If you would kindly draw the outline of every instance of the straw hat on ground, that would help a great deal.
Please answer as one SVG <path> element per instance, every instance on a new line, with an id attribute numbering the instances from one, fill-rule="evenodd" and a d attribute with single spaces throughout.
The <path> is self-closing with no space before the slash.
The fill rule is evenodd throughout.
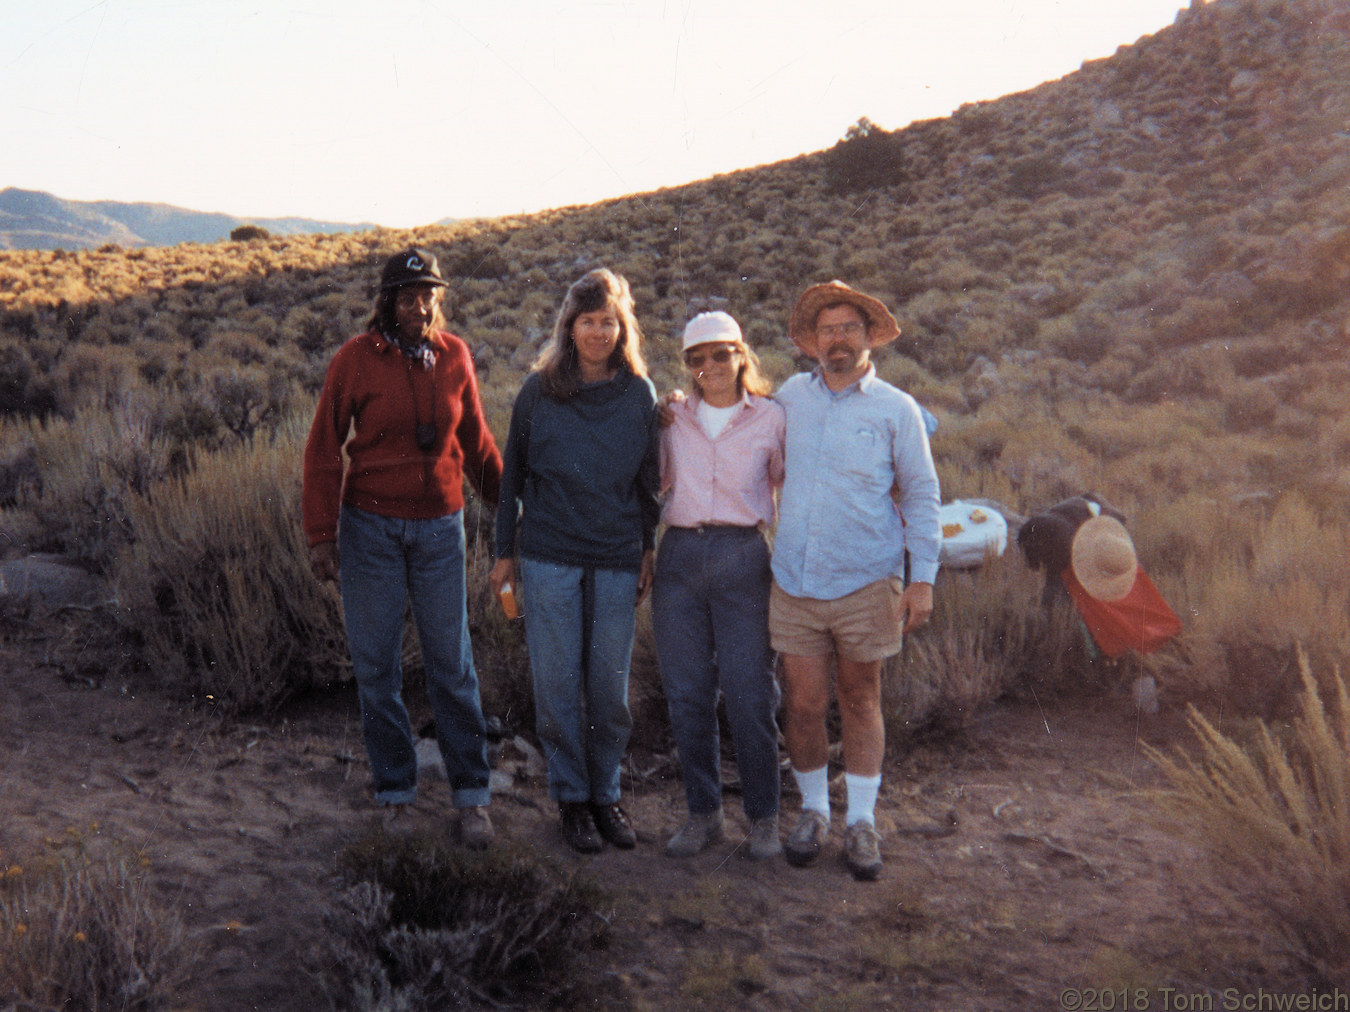
<path id="1" fill-rule="evenodd" d="M 1104 602 L 1112 602 L 1127 597 L 1134 585 L 1138 569 L 1138 561 L 1132 541 L 1124 525 L 1112 517 L 1101 515 L 1089 519 L 1082 524 L 1074 535 L 1071 551 L 1071 566 L 1074 576 L 1091 597 Z"/>
<path id="2" fill-rule="evenodd" d="M 802 352 L 814 359 L 817 355 L 815 328 L 817 315 L 824 307 L 837 303 L 845 303 L 855 306 L 869 322 L 868 341 L 870 348 L 878 348 L 895 340 L 900 334 L 900 326 L 885 305 L 879 300 L 856 290 L 840 281 L 835 280 L 812 286 L 802 294 L 792 312 L 789 323 L 789 336 Z"/>

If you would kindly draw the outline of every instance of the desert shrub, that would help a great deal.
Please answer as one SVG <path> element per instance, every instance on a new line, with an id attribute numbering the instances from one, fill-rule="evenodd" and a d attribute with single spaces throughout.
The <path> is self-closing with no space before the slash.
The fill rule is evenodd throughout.
<path id="1" fill-rule="evenodd" d="M 132 535 L 127 503 L 168 474 L 170 467 L 169 447 L 153 435 L 133 403 L 111 412 L 100 409 L 81 410 L 72 420 L 54 419 L 46 424 L 34 422 L 8 423 L 0 427 L 7 445 L 18 448 L 19 456 L 34 462 L 12 489 L 14 505 L 35 517 L 40 533 L 29 549 L 62 552 L 96 570 L 105 572 Z"/>
<path id="2" fill-rule="evenodd" d="M 1214 874 L 1265 912 L 1261 927 L 1273 930 L 1291 955 L 1324 986 L 1341 986 L 1350 976 L 1350 691 L 1338 670 L 1321 693 L 1305 656 L 1300 654 L 1299 712 L 1290 734 L 1277 732 L 1263 723 L 1249 746 L 1224 734 L 1193 708 L 1190 720 L 1200 743 L 1198 755 L 1166 755 L 1146 745 L 1147 755 L 1160 765 L 1170 787 L 1158 795 L 1162 813 L 1188 829 L 1209 856 Z"/>
<path id="3" fill-rule="evenodd" d="M 945 627 L 913 640 L 899 662 L 893 659 L 884 664 L 882 684 L 883 712 L 889 738 L 893 741 L 920 730 L 958 731 L 962 729 L 986 706 L 1000 695 L 1004 674 L 998 659 L 987 653 L 980 630 Z"/>
<path id="4" fill-rule="evenodd" d="M 292 388 L 286 377 L 255 367 L 214 370 L 208 377 L 206 387 L 206 403 L 225 428 L 241 440 L 251 439 L 259 429 L 271 427 L 286 416 L 291 404 Z"/>
<path id="5" fill-rule="evenodd" d="M 331 954 L 321 973 L 330 997 L 341 1007 L 362 1010 L 467 1007 L 550 1007 L 568 1000 L 575 1002 L 584 995 L 586 957 L 608 934 L 609 901 L 601 890 L 520 850 L 506 847 L 476 854 L 451 845 L 440 837 L 390 837 L 380 834 L 356 842 L 338 856 L 342 887 L 335 910 L 326 921 L 332 933 Z"/>
<path id="6" fill-rule="evenodd" d="M 882 666 L 883 715 L 890 741 L 899 742 L 921 731 L 958 732 L 992 702 L 1006 693 L 1034 695 L 1039 701 L 1109 685 L 1110 675 L 1093 666 L 1084 630 L 1070 605 L 1046 607 L 1040 603 L 1042 577 L 1025 565 L 1015 544 L 1009 544 L 1003 556 L 991 559 L 975 571 L 941 571 L 935 589 L 935 611 L 930 625 L 907 641 L 904 651 Z"/>
<path id="7" fill-rule="evenodd" d="M 331 683 L 347 671 L 347 657 L 336 594 L 311 578 L 307 545 L 300 526 L 298 464 L 303 432 L 298 420 L 275 435 L 220 452 L 200 454 L 194 470 L 128 501 L 135 541 L 118 559 L 113 573 L 120 622 L 141 639 L 150 675 L 160 687 L 174 694 L 209 699 L 227 712 L 268 710 L 312 687 Z"/>
<path id="8" fill-rule="evenodd" d="M 897 184 L 906 181 L 904 153 L 897 136 L 887 132 L 864 117 L 846 131 L 846 135 L 827 152 L 824 163 L 826 186 L 830 192 L 843 193 Z"/>
<path id="9" fill-rule="evenodd" d="M 245 224 L 232 229 L 229 235 L 230 241 L 243 242 L 258 240 L 265 240 L 271 237 L 270 232 L 264 227 L 253 224 Z"/>
<path id="10" fill-rule="evenodd" d="M 10 1008 L 55 1008 L 144 1010 L 167 1006 L 190 974 L 192 954 L 179 912 L 154 900 L 146 866 L 135 854 L 108 847 L 91 853 L 75 833 L 59 853 L 21 862 L 7 854 L 0 872 L 0 1004 Z"/>
<path id="11" fill-rule="evenodd" d="M 45 417 L 56 408 L 56 397 L 52 382 L 36 368 L 27 349 L 18 345 L 0 346 L 0 416 Z"/>
<path id="12" fill-rule="evenodd" d="M 1339 666 L 1350 656 L 1350 575 L 1343 563 L 1350 555 L 1350 525 L 1343 516 L 1321 517 L 1302 496 L 1290 492 L 1276 500 L 1266 516 L 1246 517 L 1229 502 L 1216 507 L 1226 519 L 1211 522 L 1179 578 L 1181 613 L 1191 613 L 1183 639 L 1195 662 L 1185 671 L 1187 697 L 1222 706 L 1230 713 L 1271 717 L 1288 711 L 1297 688 L 1297 650 L 1299 643 L 1319 669 Z M 1205 509 L 1198 499 L 1192 508 Z"/>
<path id="13" fill-rule="evenodd" d="M 1278 396 L 1270 386 L 1259 381 L 1238 381 L 1223 392 L 1225 425 L 1230 431 L 1242 433 L 1271 427 L 1280 404 Z"/>

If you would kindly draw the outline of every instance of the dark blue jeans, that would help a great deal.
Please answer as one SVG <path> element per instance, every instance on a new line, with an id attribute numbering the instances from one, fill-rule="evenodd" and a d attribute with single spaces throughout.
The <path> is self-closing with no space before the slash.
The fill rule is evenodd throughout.
<path id="1" fill-rule="evenodd" d="M 775 814 L 779 806 L 780 781 L 775 716 L 779 699 L 767 624 L 771 579 L 769 550 L 761 533 L 753 528 L 713 528 L 669 528 L 662 538 L 657 559 L 653 600 L 655 641 L 689 809 L 692 814 L 708 814 L 721 808 L 720 739 L 717 712 L 719 689 L 725 705 L 743 791 L 742 802 L 746 816 L 753 821 Z"/>
<path id="2" fill-rule="evenodd" d="M 522 557 L 520 561 L 525 631 L 533 678 L 537 732 L 547 760 L 550 799 L 561 802 L 593 802 L 604 806 L 619 802 L 621 794 L 621 765 L 633 725 L 627 697 L 634 634 L 638 573 L 567 565 Z"/>
<path id="3" fill-rule="evenodd" d="M 456 807 L 488 805 L 490 798 L 485 724 L 469 637 L 465 584 L 465 536 L 461 513 L 428 520 L 397 520 L 344 506 L 340 513 L 339 540 L 342 604 L 350 652 L 358 685 L 365 745 L 374 777 L 376 801 L 386 804 L 414 802 L 417 791 L 417 765 L 408 713 L 402 698 L 402 651 L 405 608 L 411 599 L 439 747 L 444 759 Z"/>

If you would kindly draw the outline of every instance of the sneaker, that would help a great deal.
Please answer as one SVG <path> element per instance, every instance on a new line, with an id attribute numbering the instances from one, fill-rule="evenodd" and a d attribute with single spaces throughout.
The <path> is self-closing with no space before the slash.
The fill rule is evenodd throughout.
<path id="1" fill-rule="evenodd" d="M 494 836 L 494 829 L 486 806 L 474 806 L 461 809 L 459 816 L 459 830 L 460 842 L 466 847 L 473 850 L 486 850 L 490 845 Z"/>
<path id="2" fill-rule="evenodd" d="M 701 814 L 690 813 L 684 825 L 668 842 L 665 848 L 665 855 L 672 858 L 690 858 L 723 839 L 723 814 L 720 808 L 711 813 Z"/>
<path id="3" fill-rule="evenodd" d="M 593 803 L 590 807 L 595 826 L 602 837 L 616 847 L 622 849 L 631 849 L 635 847 L 637 840 L 635 831 L 626 814 L 618 803 L 603 805 Z"/>
<path id="4" fill-rule="evenodd" d="M 575 850 L 582 853 L 594 853 L 603 849 L 603 842 L 598 832 L 588 802 L 561 802 L 559 806 L 562 833 L 567 844 Z"/>
<path id="5" fill-rule="evenodd" d="M 775 814 L 753 822 L 750 829 L 748 855 L 753 860 L 764 860 L 774 858 L 784 851 L 779 835 L 779 814 Z"/>
<path id="6" fill-rule="evenodd" d="M 817 858 L 829 832 L 829 820 L 824 814 L 812 809 L 803 809 L 796 825 L 789 836 L 785 848 L 785 855 L 789 863 L 799 867 L 807 866 Z"/>
<path id="7" fill-rule="evenodd" d="M 879 849 L 880 838 L 874 824 L 868 821 L 858 821 L 847 827 L 845 835 L 844 855 L 846 863 L 855 878 L 861 881 L 873 881 L 877 879 L 882 869 L 882 860 Z"/>

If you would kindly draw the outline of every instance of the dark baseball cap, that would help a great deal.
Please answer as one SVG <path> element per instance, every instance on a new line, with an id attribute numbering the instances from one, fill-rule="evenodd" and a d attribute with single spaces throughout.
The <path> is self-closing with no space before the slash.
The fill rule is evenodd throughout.
<path id="1" fill-rule="evenodd" d="M 391 257 L 386 263 L 381 274 L 380 288 L 381 290 L 414 284 L 448 285 L 440 273 L 437 257 L 428 250 L 417 247 L 410 247 Z"/>

